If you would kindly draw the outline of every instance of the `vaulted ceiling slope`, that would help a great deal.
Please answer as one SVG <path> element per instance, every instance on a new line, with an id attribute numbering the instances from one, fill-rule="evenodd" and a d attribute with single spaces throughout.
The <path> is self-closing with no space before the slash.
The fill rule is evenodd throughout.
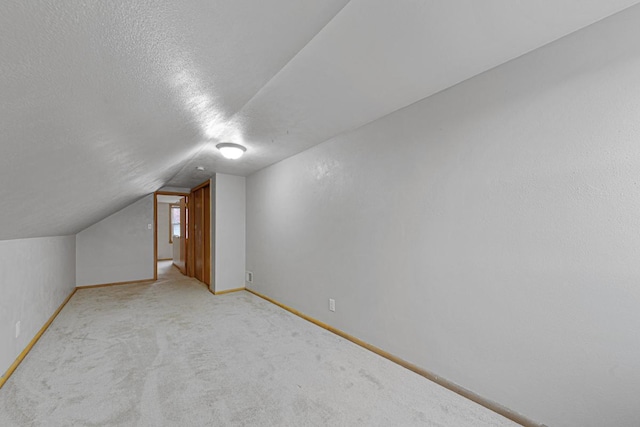
<path id="1" fill-rule="evenodd" d="M 486 0 L 391 1 L 383 0 L 225 0 L 153 0 L 93 2 L 28 0 L 20 2 L 0 2 L 0 198 L 3 202 L 0 239 L 73 234 L 164 185 L 191 187 L 217 172 L 246 175 L 332 137 L 390 113 L 639 2 L 627 0 Z M 247 155 L 237 163 L 222 159 L 213 146 L 224 140 L 247 145 Z"/>

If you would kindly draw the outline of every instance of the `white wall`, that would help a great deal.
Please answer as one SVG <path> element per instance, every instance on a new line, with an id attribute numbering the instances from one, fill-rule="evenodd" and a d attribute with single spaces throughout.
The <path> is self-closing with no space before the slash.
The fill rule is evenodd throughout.
<path id="1" fill-rule="evenodd" d="M 244 287 L 245 261 L 246 257 L 245 248 L 246 188 L 246 181 L 244 177 L 222 174 L 217 174 L 211 181 L 211 187 L 212 191 L 211 198 L 213 202 L 211 211 L 212 237 L 211 241 L 213 242 L 211 254 L 212 258 L 212 288 L 215 292 Z"/>
<path id="2" fill-rule="evenodd" d="M 151 194 L 116 213 L 82 231 L 76 235 L 76 284 L 80 286 L 140 280 L 153 279 L 155 267 L 153 241 L 153 210 L 154 198 Z"/>
<path id="3" fill-rule="evenodd" d="M 192 191 L 190 188 L 178 187 L 173 187 L 165 186 L 167 187 L 163 187 L 156 191 L 167 192 L 184 193 L 188 194 Z"/>
<path id="4" fill-rule="evenodd" d="M 0 375 L 4 375 L 10 366 L 56 310 L 75 288 L 75 236 L 62 236 L 0 241 L 0 315 Z M 21 332 L 19 337 L 15 339 L 15 323 L 21 321 Z"/>
<path id="5" fill-rule="evenodd" d="M 252 288 L 529 417 L 552 426 L 640 426 L 637 398 L 640 394 L 640 45 L 640 11 L 637 7 L 381 119 L 251 175 L 247 183 L 247 269 L 255 272 Z M 337 312 L 328 312 L 327 298 L 336 298 Z"/>
<path id="6" fill-rule="evenodd" d="M 181 260 L 182 256 L 181 251 L 181 241 L 182 237 L 176 236 L 174 239 L 172 259 L 173 259 L 173 264 L 177 266 L 179 269 L 184 270 L 185 268 L 184 262 Z"/>
<path id="7" fill-rule="evenodd" d="M 170 235 L 170 203 L 160 203 L 159 201 L 157 208 L 157 218 L 158 224 L 157 231 L 158 253 L 158 259 L 173 259 L 173 246 L 169 239 Z"/>

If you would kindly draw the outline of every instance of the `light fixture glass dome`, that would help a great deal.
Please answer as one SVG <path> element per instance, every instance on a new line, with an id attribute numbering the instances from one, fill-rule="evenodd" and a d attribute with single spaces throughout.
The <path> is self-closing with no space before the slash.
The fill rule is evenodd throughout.
<path id="1" fill-rule="evenodd" d="M 216 145 L 216 146 L 224 157 L 228 159 L 238 159 L 243 155 L 246 150 L 244 146 L 238 144 L 232 143 L 220 143 Z"/>

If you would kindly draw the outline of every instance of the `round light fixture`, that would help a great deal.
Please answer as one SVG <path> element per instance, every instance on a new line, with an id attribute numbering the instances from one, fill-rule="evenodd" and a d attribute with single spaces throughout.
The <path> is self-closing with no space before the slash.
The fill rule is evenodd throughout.
<path id="1" fill-rule="evenodd" d="M 220 143 L 216 145 L 216 146 L 220 151 L 223 156 L 228 159 L 238 159 L 243 155 L 246 150 L 244 146 L 238 144 L 232 143 Z"/>

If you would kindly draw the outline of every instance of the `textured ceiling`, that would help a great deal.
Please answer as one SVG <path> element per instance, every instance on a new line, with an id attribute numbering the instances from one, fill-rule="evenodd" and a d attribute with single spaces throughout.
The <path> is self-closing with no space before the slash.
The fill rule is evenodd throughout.
<path id="1" fill-rule="evenodd" d="M 254 96 L 343 6 L 347 0 L 307 1 L 294 0 L 246 1 L 152 1 L 148 0 L 88 2 L 67 0 L 28 1 L 0 2 L 0 199 L 3 203 L 0 239 L 18 238 L 75 233 L 166 184 L 215 133 L 215 129 Z"/>
<path id="2" fill-rule="evenodd" d="M 162 186 L 192 187 L 217 172 L 246 175 L 336 135 L 376 119 L 637 3 L 629 0 L 489 0 L 485 1 L 351 0 L 276 0 L 112 1 L 0 1 L 0 197 L 4 202 L 0 224 L 0 239 L 72 234 Z M 222 140 L 246 144 L 248 152 L 240 161 L 224 160 L 213 147 Z"/>

